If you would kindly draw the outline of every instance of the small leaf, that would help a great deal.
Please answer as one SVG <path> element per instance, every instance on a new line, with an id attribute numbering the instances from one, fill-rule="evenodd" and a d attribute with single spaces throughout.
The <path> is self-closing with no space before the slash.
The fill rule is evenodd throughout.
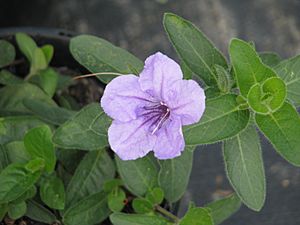
<path id="1" fill-rule="evenodd" d="M 50 104 L 44 102 L 40 100 L 30 99 L 24 99 L 23 103 L 25 107 L 42 120 L 50 124 L 56 125 L 60 125 L 62 124 L 71 118 L 75 115 L 75 111 L 68 110 L 64 108 L 60 107 Z"/>
<path id="2" fill-rule="evenodd" d="M 12 163 L 27 163 L 29 160 L 30 162 L 30 156 L 26 150 L 23 141 L 12 141 L 5 145 L 5 147 L 9 161 Z"/>
<path id="3" fill-rule="evenodd" d="M 216 98 L 210 99 L 206 101 L 206 108 L 203 116 L 199 122 L 190 126 L 186 126 L 183 130 L 186 143 L 188 145 L 208 144 L 217 142 L 234 136 L 243 130 L 247 125 L 249 121 L 249 115 L 250 115 L 248 110 L 240 110 L 239 105 L 236 100 L 237 95 L 231 94 L 227 94 Z"/>
<path id="4" fill-rule="evenodd" d="M 0 40 L 0 68 L 3 67 L 4 67 L 10 64 L 15 60 L 15 56 L 16 54 L 14 46 L 12 44 L 5 40 Z"/>
<path id="5" fill-rule="evenodd" d="M 27 209 L 26 216 L 36 221 L 49 224 L 52 224 L 57 220 L 55 215 L 49 210 L 40 204 L 32 200 L 29 200 L 27 203 Z"/>
<path id="6" fill-rule="evenodd" d="M 257 113 L 262 114 L 268 114 L 274 112 L 280 108 L 283 104 L 286 98 L 286 88 L 285 84 L 280 78 L 276 77 L 272 77 L 267 79 L 261 84 L 258 83 L 252 86 L 249 91 L 247 97 L 249 106 Z"/>
<path id="7" fill-rule="evenodd" d="M 41 88 L 48 96 L 52 98 L 54 95 L 55 94 L 58 80 L 58 74 L 55 70 L 51 68 L 47 68 L 36 73 L 34 77 L 33 75 L 30 80 L 30 82 L 35 84 Z"/>
<path id="8" fill-rule="evenodd" d="M 22 202 L 13 204 L 14 203 L 9 204 L 9 206 L 8 215 L 11 219 L 16 220 L 25 215 L 27 208 L 27 206 L 25 202 L 23 200 Z"/>
<path id="9" fill-rule="evenodd" d="M 204 208 L 190 208 L 186 214 L 181 220 L 179 225 L 214 225 L 213 220 L 210 213 L 208 209 Z"/>
<path id="10" fill-rule="evenodd" d="M 43 170 L 45 167 L 45 160 L 41 158 L 36 158 L 30 161 L 25 165 L 25 169 L 32 173 L 33 173 Z"/>
<path id="11" fill-rule="evenodd" d="M 23 101 L 25 99 L 37 99 L 43 101 L 52 105 L 56 105 L 54 101 L 38 87 L 32 84 L 28 83 L 24 83 L 22 84 L 11 85 L 1 88 L 0 91 L 0 115 L 12 116 L 13 115 L 21 115 L 28 114 L 31 112 L 24 106 Z"/>
<path id="12" fill-rule="evenodd" d="M 262 52 L 258 54 L 260 55 L 259 56 L 264 64 L 273 68 L 280 63 L 281 59 L 281 58 L 277 53 L 269 52 Z"/>
<path id="13" fill-rule="evenodd" d="M 300 55 L 283 61 L 274 68 L 274 69 L 277 73 L 284 81 L 287 87 L 287 98 L 292 101 L 292 102 L 296 107 L 300 107 L 300 91 L 299 93 L 300 85 Z"/>
<path id="14" fill-rule="evenodd" d="M 158 204 L 158 205 L 162 203 L 164 199 L 164 193 L 163 189 L 157 187 L 152 189 L 147 193 L 145 198 L 154 205 Z"/>
<path id="15" fill-rule="evenodd" d="M 38 48 L 34 40 L 28 35 L 24 33 L 17 33 L 16 36 L 16 41 L 20 50 L 26 57 L 29 61 L 30 62 L 32 62 L 34 55 L 34 50 Z"/>
<path id="16" fill-rule="evenodd" d="M 124 203 L 125 199 L 126 201 L 126 196 L 125 192 L 122 189 L 118 188 L 114 188 L 116 189 L 112 190 L 108 196 L 108 206 L 111 211 L 116 212 L 120 212 L 123 208 L 125 204 Z"/>
<path id="17" fill-rule="evenodd" d="M 109 180 L 105 182 L 104 181 L 103 190 L 108 193 L 112 191 L 113 189 L 118 188 L 118 187 L 123 185 L 123 181 L 120 179 L 116 179 L 118 178 L 110 180 Z"/>
<path id="18" fill-rule="evenodd" d="M 56 209 L 63 210 L 65 206 L 65 194 L 64 185 L 61 179 L 53 175 L 51 176 L 46 178 L 42 180 L 40 187 L 40 192 L 41 200 L 48 206 L 53 209 Z"/>
<path id="19" fill-rule="evenodd" d="M 217 200 L 206 205 L 205 207 L 210 208 L 212 219 L 213 217 L 214 225 L 222 224 L 221 223 L 228 218 L 237 211 L 238 211 L 241 206 L 241 202 L 239 198 L 236 194 L 233 194 L 229 196 L 219 200 Z"/>
<path id="20" fill-rule="evenodd" d="M 13 141 L 23 141 L 24 134 L 30 129 L 44 124 L 43 122 L 36 118 L 31 116 L 16 116 L 14 117 L 10 117 L 0 118 L 0 144 L 6 144 Z"/>
<path id="21" fill-rule="evenodd" d="M 71 39 L 70 48 L 71 53 L 76 60 L 87 69 L 93 73 L 102 72 L 115 72 L 123 74 L 135 74 L 140 72 L 143 67 L 143 63 L 138 59 L 130 53 L 125 50 L 115 46 L 109 42 L 103 39 L 94 36 L 86 35 L 81 35 Z M 107 83 L 115 77 L 114 75 L 105 75 L 96 77 L 105 83 Z"/>
<path id="22" fill-rule="evenodd" d="M 37 191 L 36 187 L 34 185 L 28 189 L 25 193 L 20 196 L 20 197 L 13 201 L 13 203 L 19 203 L 27 200 L 32 198 L 36 195 Z"/>
<path id="23" fill-rule="evenodd" d="M 18 77 L 7 70 L 1 70 L 0 73 L 0 84 L 7 85 L 11 85 L 20 84 L 24 82 L 23 80 Z"/>
<path id="24" fill-rule="evenodd" d="M 24 138 L 24 142 L 27 152 L 34 158 L 41 158 L 45 160 L 45 168 L 48 173 L 51 173 L 54 169 L 56 163 L 56 159 L 54 146 L 52 142 L 52 134 L 51 130 L 48 126 L 44 125 L 44 126 L 34 128 L 27 132 Z"/>
<path id="25" fill-rule="evenodd" d="M 163 160 L 159 161 L 160 166 L 161 166 L 158 177 L 159 181 L 159 185 L 165 193 L 165 197 L 168 201 L 172 203 L 178 201 L 183 195 L 186 189 L 188 184 L 193 162 L 193 151 L 186 149 L 182 152 L 182 155 L 173 159 Z"/>
<path id="26" fill-rule="evenodd" d="M 11 164 L 2 171 L 0 175 L 0 204 L 10 202 L 17 199 L 19 197 L 32 187 L 32 185 L 36 182 L 40 175 L 39 171 L 33 173 L 27 170 L 24 166 L 25 165 L 17 164 Z"/>
<path id="27" fill-rule="evenodd" d="M 99 104 L 95 103 L 88 105 L 81 110 L 72 118 L 60 126 L 55 132 L 53 138 L 53 142 L 58 146 L 62 148 L 69 149 L 95 150 L 100 149 L 108 145 L 107 136 L 107 131 L 111 121 L 108 116 L 104 113 Z"/>
<path id="28" fill-rule="evenodd" d="M 147 199 L 139 198 L 135 198 L 132 203 L 132 206 L 135 212 L 141 214 L 145 214 L 150 212 L 153 211 L 153 206 Z"/>
<path id="29" fill-rule="evenodd" d="M 234 70 L 236 77 L 237 84 L 240 90 L 242 96 L 247 97 L 248 92 L 253 85 L 262 82 L 271 77 L 277 77 L 276 73 L 269 67 L 263 64 L 261 60 L 256 52 L 252 46 L 248 43 L 244 41 L 237 39 L 233 39 L 230 44 L 229 51 L 231 60 Z"/>
<path id="30" fill-rule="evenodd" d="M 134 195 L 141 196 L 146 195 L 147 191 L 152 189 L 152 188 L 157 186 L 158 166 L 157 162 L 151 153 L 147 155 L 148 156 L 135 160 L 124 161 L 117 157 L 115 158 L 119 174 L 124 183 L 128 190 L 132 192 Z"/>
<path id="31" fill-rule="evenodd" d="M 227 64 L 225 58 L 222 54 L 211 42 L 195 25 L 188 21 L 174 14 L 170 13 L 165 13 L 163 23 L 169 38 L 181 59 L 183 60 L 185 64 L 209 86 L 217 86 L 217 79 L 215 74 L 213 70 L 213 65 L 217 64 L 226 68 Z"/>
<path id="32" fill-rule="evenodd" d="M 54 47 L 51 45 L 47 44 L 43 46 L 42 45 L 41 49 L 43 52 L 45 56 L 47 64 L 49 64 L 51 61 L 53 57 L 54 51 Z"/>
<path id="33" fill-rule="evenodd" d="M 266 186 L 264 168 L 259 137 L 256 131 L 254 126 L 250 125 L 248 128 L 233 138 L 224 142 L 224 146 L 223 148 L 224 154 L 224 158 L 225 166 L 228 178 L 236 192 L 243 202 L 250 208 L 258 212 L 263 206 L 265 201 L 266 191 Z"/>
<path id="34" fill-rule="evenodd" d="M 67 188 L 67 207 L 71 206 L 75 203 L 84 198 L 102 190 L 103 189 L 103 185 L 105 181 L 113 179 L 115 175 L 115 167 L 113 161 L 107 153 L 105 149 L 101 149 L 101 150 L 89 152 L 82 160 L 78 166 Z"/>
<path id="35" fill-rule="evenodd" d="M 154 215 L 148 215 L 134 214 L 118 213 L 114 213 L 110 215 L 110 221 L 111 221 L 113 225 L 169 225 L 169 224 L 164 218 Z"/>
<path id="36" fill-rule="evenodd" d="M 224 67 L 217 65 L 214 66 L 216 71 L 217 77 L 217 82 L 219 90 L 223 93 L 228 93 L 230 92 L 233 85 L 233 82 L 230 73 Z"/>
<path id="37" fill-rule="evenodd" d="M 8 211 L 8 204 L 6 203 L 2 204 L 0 204 L 0 221 L 2 221 L 7 213 Z"/>
<path id="38" fill-rule="evenodd" d="M 74 205 L 65 212 L 63 216 L 63 223 L 66 225 L 85 225 L 98 224 L 100 223 L 108 217 L 110 212 L 107 206 L 107 196 L 102 192 L 100 192 L 89 196 L 78 202 L 78 203 Z"/>
<path id="39" fill-rule="evenodd" d="M 46 58 L 41 48 L 36 48 L 33 53 L 31 64 L 30 71 L 30 77 L 37 74 L 38 73 L 42 70 L 46 69 L 48 65 L 46 59 Z"/>
<path id="40" fill-rule="evenodd" d="M 256 122 L 259 128 L 263 133 L 269 140 L 273 145 L 276 151 L 284 158 L 292 164 L 296 166 L 300 166 L 300 138 L 300 119 L 298 114 L 296 110 L 290 103 L 286 103 L 277 111 L 269 115 L 260 115 L 256 114 L 255 117 Z"/>

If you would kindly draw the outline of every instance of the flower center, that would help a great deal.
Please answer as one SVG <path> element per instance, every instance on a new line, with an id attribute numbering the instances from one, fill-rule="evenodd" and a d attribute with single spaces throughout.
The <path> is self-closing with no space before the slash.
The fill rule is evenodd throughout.
<path id="1" fill-rule="evenodd" d="M 141 116 L 145 118 L 145 123 L 149 124 L 150 132 L 153 134 L 159 130 L 170 116 L 170 110 L 168 106 L 163 102 L 156 102 L 158 103 L 153 103 L 153 104 L 142 107 L 142 113 L 138 116 Z"/>

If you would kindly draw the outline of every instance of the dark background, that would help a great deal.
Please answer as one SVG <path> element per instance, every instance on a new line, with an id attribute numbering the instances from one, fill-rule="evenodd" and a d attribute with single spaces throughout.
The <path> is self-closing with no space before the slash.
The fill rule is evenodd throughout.
<path id="1" fill-rule="evenodd" d="M 222 52 L 226 54 L 229 40 L 233 37 L 254 41 L 259 51 L 274 51 L 280 54 L 284 59 L 300 53 L 300 0 L 294 0 L 144 0 L 24 0 L 0 0 L 0 28 L 22 26 L 58 28 L 62 28 L 80 33 L 88 33 L 100 36 L 130 51 L 142 59 L 157 51 L 161 51 L 176 59 L 177 58 L 171 45 L 166 38 L 161 21 L 164 12 L 173 12 L 190 20 L 200 27 Z M 267 178 L 267 193 L 266 204 L 259 214 L 244 207 L 236 214 L 223 224 L 226 225 L 300 225 L 300 169 L 292 166 L 279 157 L 268 143 L 264 139 L 263 153 Z M 224 174 L 224 167 L 222 159 L 222 153 L 219 145 L 199 147 L 195 153 L 194 166 L 189 187 L 179 211 L 181 215 L 186 209 L 186 205 L 190 200 L 202 205 L 214 199 L 227 194 L 231 189 Z"/>

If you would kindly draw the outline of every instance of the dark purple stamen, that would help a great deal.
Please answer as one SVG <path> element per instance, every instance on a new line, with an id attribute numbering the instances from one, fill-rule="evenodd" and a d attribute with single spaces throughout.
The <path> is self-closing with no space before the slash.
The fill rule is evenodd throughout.
<path id="1" fill-rule="evenodd" d="M 161 128 L 170 115 L 170 110 L 168 106 L 165 103 L 161 102 L 157 102 L 157 103 L 149 105 L 142 107 L 142 112 L 138 115 L 146 118 L 147 123 L 150 123 L 150 127 L 149 125 L 152 134 L 153 134 Z"/>

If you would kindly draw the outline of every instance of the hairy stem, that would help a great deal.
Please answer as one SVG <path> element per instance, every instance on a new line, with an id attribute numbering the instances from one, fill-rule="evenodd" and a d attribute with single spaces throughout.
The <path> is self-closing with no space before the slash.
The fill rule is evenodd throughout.
<path id="1" fill-rule="evenodd" d="M 173 214 L 162 207 L 158 205 L 155 206 L 156 211 L 157 211 L 162 214 L 171 219 L 177 224 L 179 224 L 180 220 L 178 217 Z"/>

